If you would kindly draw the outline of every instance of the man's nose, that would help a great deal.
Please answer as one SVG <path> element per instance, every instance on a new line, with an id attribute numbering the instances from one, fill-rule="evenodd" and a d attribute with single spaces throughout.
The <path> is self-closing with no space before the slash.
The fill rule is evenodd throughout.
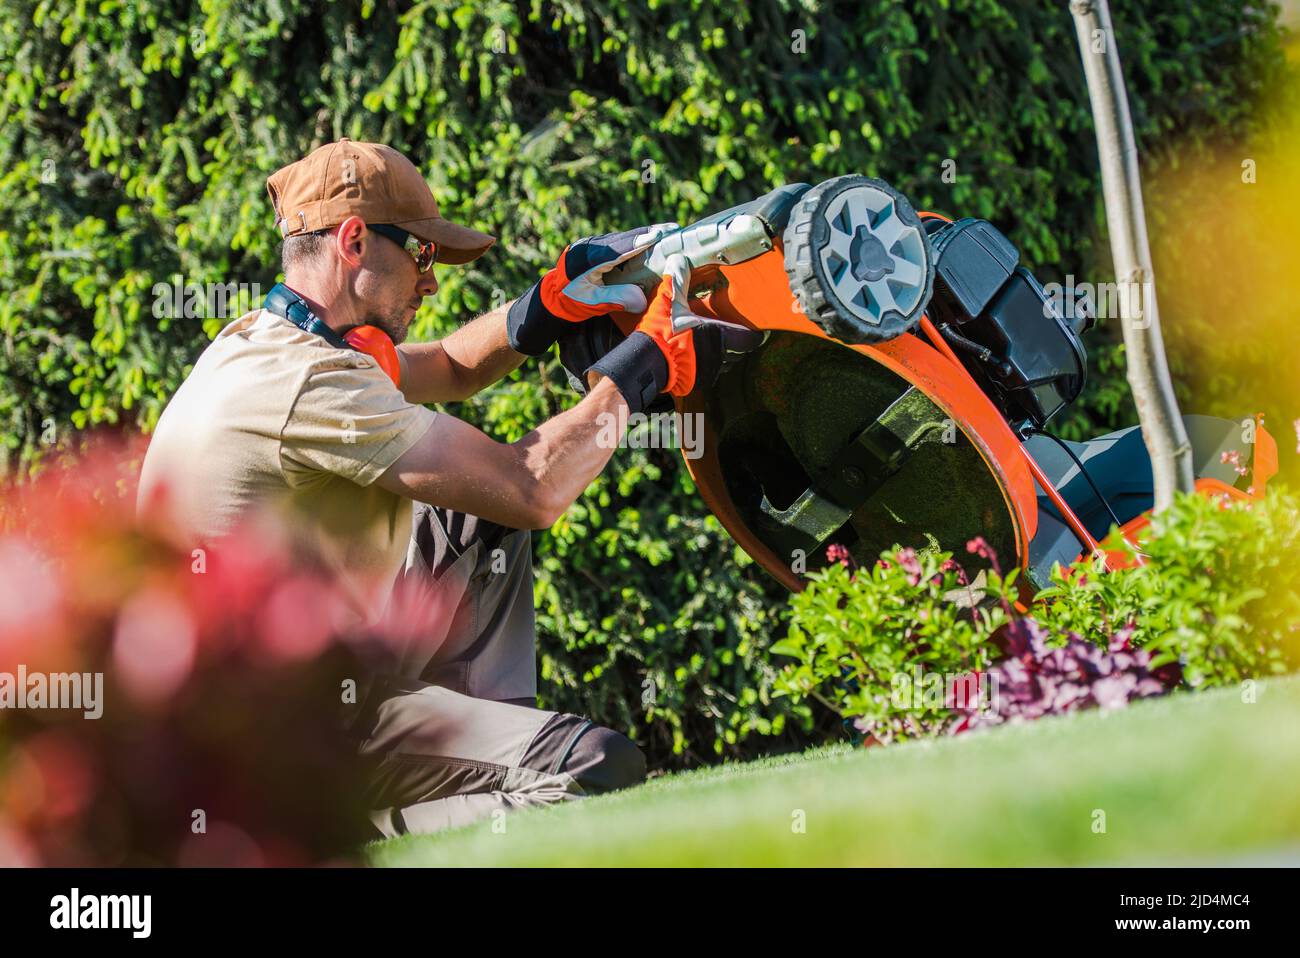
<path id="1" fill-rule="evenodd" d="M 438 290 L 439 286 L 434 274 L 434 270 L 430 269 L 428 272 L 419 274 L 417 281 L 417 291 L 421 297 L 430 296 L 434 294 Z"/>

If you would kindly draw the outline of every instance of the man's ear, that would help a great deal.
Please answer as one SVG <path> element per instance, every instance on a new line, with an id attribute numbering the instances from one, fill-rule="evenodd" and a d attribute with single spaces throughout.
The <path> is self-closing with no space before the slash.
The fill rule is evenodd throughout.
<path id="1" fill-rule="evenodd" d="M 339 226 L 335 236 L 337 252 L 341 260 L 351 266 L 360 266 L 365 249 L 365 245 L 370 239 L 364 220 L 360 217 L 353 215 L 344 220 Z"/>

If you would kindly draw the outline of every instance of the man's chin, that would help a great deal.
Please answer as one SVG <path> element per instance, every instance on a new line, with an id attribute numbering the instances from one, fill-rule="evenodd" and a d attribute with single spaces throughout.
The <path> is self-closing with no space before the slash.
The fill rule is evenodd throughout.
<path id="1" fill-rule="evenodd" d="M 407 337 L 410 323 L 375 317 L 371 317 L 367 323 L 383 331 L 395 345 L 401 345 Z"/>

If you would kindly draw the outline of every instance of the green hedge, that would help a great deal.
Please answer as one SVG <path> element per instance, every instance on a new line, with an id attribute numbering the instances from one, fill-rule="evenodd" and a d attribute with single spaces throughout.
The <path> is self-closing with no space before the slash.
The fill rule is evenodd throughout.
<path id="1" fill-rule="evenodd" d="M 0 34 L 0 209 L 0 434 L 8 471 L 29 470 L 45 446 L 80 428 L 113 423 L 148 428 L 221 317 L 155 318 L 156 283 L 273 283 L 277 242 L 263 180 L 275 168 L 338 135 L 389 142 L 425 168 L 446 214 L 500 235 L 500 244 L 473 269 L 445 272 L 436 305 L 422 312 L 417 333 L 435 336 L 477 311 L 518 293 L 575 236 L 669 218 L 687 221 L 786 182 L 862 172 L 890 179 L 923 206 L 988 217 L 1005 228 L 1047 280 L 1093 262 L 1100 205 L 1089 116 L 1068 5 L 948 0 L 851 3 L 667 3 L 339 2 L 192 0 L 4 0 Z M 744 564 L 666 453 L 627 451 L 537 548 L 547 702 L 634 730 L 660 764 L 747 754 L 814 734 L 813 716 L 770 701 L 765 651 L 781 596 L 762 574 Z M 1201 142 L 1249 134 L 1257 91 L 1285 67 L 1271 10 L 1245 0 L 1114 3 L 1141 141 L 1152 169 Z M 454 410 L 508 438 L 571 401 L 552 358 Z M 1101 368 L 1067 434 L 1132 421 L 1104 330 L 1096 348 Z"/>

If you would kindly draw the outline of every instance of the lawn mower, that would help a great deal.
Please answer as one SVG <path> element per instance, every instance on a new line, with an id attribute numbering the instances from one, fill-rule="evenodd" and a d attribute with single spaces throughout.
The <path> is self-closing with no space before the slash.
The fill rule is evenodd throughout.
<path id="1" fill-rule="evenodd" d="M 715 383 L 675 402 L 677 413 L 703 417 L 702 455 L 685 460 L 705 502 L 741 547 L 788 588 L 800 589 L 804 573 L 825 564 L 828 546 L 841 545 L 858 564 L 869 564 L 894 544 L 966 554 L 966 543 L 981 536 L 1006 568 L 1012 556 L 1032 587 L 1046 586 L 1053 566 L 1093 554 L 1112 566 L 1126 559 L 1099 548 L 1113 524 L 1135 545 L 1148 522 L 1153 495 L 1150 459 L 1137 426 L 1079 443 L 1056 439 L 1046 428 L 1080 394 L 1088 369 L 1081 337 L 1093 323 L 1086 303 L 1047 294 L 1005 235 L 989 221 L 916 211 L 905 196 L 880 179 L 846 174 L 813 186 L 796 182 L 667 234 L 604 277 L 607 284 L 635 282 L 652 295 L 670 255 L 683 254 L 691 261 L 690 303 L 695 312 L 767 332 L 764 344 L 724 370 Z M 1208 495 L 1259 497 L 1277 468 L 1276 443 L 1255 417 L 1232 420 L 1193 415 L 1184 417 L 1193 447 L 1197 490 Z M 561 358 L 572 379 L 631 330 L 636 318 L 615 313 L 561 342 Z"/>

